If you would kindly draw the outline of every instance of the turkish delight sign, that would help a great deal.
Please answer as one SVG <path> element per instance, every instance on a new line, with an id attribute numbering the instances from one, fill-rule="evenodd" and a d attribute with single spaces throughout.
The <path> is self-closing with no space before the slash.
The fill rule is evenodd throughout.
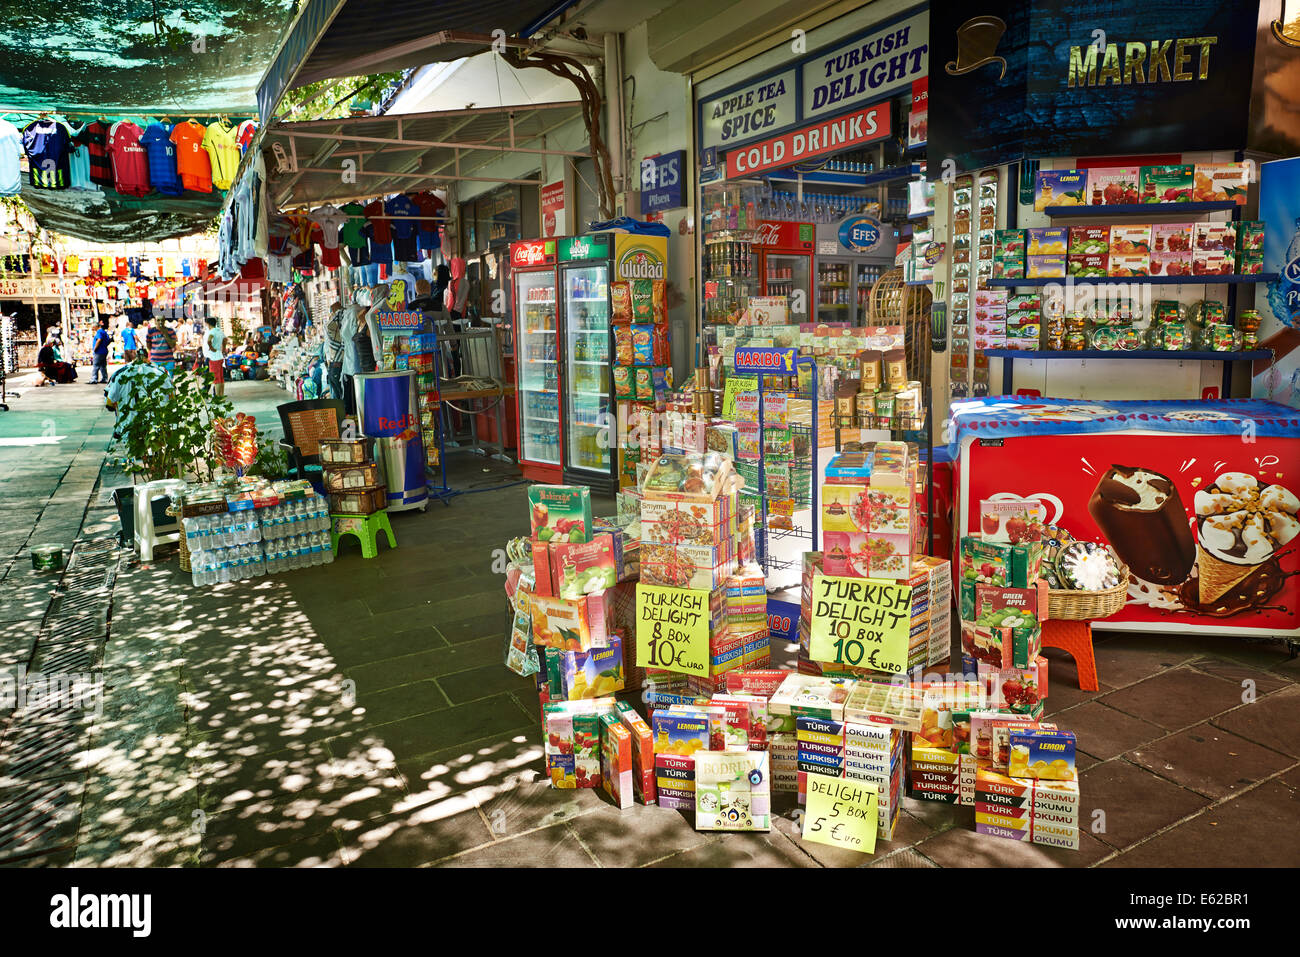
<path id="1" fill-rule="evenodd" d="M 874 853 L 878 823 L 878 793 L 876 785 L 810 773 L 807 776 L 807 806 L 803 818 L 802 839 L 869 854 Z"/>
<path id="2" fill-rule="evenodd" d="M 911 586 L 883 580 L 817 575 L 814 579 L 809 657 L 817 660 L 897 674 L 906 671 L 911 612 Z"/>
<path id="3" fill-rule="evenodd" d="M 708 673 L 710 628 L 708 591 L 649 585 L 641 583 L 637 585 L 636 612 L 636 640 L 637 662 L 641 667 L 662 669 L 688 674 L 703 675 Z"/>

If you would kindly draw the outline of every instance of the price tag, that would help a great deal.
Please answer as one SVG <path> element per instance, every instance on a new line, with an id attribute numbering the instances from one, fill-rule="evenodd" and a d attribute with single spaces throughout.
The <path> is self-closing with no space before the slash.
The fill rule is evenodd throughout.
<path id="1" fill-rule="evenodd" d="M 704 675 L 708 673 L 709 655 L 709 591 L 693 590 L 643 584 L 637 584 L 636 639 L 637 662 L 641 667 L 663 669 L 687 674 Z"/>
<path id="2" fill-rule="evenodd" d="M 878 823 L 878 792 L 875 785 L 811 773 L 807 775 L 807 804 L 803 819 L 802 838 L 809 841 L 869 854 L 874 854 Z"/>
<path id="3" fill-rule="evenodd" d="M 911 609 L 911 586 L 878 579 L 834 577 L 817 575 L 814 580 L 809 655 L 815 660 L 842 664 L 896 674 L 906 671 Z"/>
<path id="4" fill-rule="evenodd" d="M 728 377 L 724 385 L 724 390 L 722 418 L 735 422 L 735 403 L 737 394 L 749 392 L 756 392 L 759 383 L 756 376 L 741 376 L 733 375 Z"/>

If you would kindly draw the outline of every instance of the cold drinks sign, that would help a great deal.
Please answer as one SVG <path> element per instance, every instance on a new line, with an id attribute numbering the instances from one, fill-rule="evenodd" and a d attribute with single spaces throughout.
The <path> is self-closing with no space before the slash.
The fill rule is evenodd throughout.
<path id="1" fill-rule="evenodd" d="M 789 166 L 810 158 L 847 149 L 890 136 L 890 118 L 889 103 L 884 103 L 806 128 L 797 130 L 728 152 L 726 156 L 727 178 L 733 178 Z"/>

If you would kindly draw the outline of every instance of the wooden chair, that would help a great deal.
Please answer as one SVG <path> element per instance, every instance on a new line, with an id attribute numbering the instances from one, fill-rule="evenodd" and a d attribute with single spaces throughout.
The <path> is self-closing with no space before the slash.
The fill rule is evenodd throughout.
<path id="1" fill-rule="evenodd" d="M 289 461 L 289 477 L 309 480 L 318 491 L 323 491 L 322 469 L 319 454 L 319 444 L 322 439 L 336 439 L 340 437 L 345 411 L 343 400 L 317 399 L 286 403 L 277 407 L 284 433 L 280 445 L 286 450 Z"/>

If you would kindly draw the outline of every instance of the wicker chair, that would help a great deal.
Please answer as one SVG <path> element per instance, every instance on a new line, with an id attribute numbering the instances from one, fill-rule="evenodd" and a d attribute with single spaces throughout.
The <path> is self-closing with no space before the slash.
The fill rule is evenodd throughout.
<path id="1" fill-rule="evenodd" d="M 307 479 L 319 491 L 323 490 L 322 469 L 319 454 L 319 440 L 339 438 L 345 413 L 344 403 L 340 400 L 318 399 L 286 403 L 277 407 L 285 436 L 279 443 L 287 452 L 289 463 L 290 478 Z"/>

